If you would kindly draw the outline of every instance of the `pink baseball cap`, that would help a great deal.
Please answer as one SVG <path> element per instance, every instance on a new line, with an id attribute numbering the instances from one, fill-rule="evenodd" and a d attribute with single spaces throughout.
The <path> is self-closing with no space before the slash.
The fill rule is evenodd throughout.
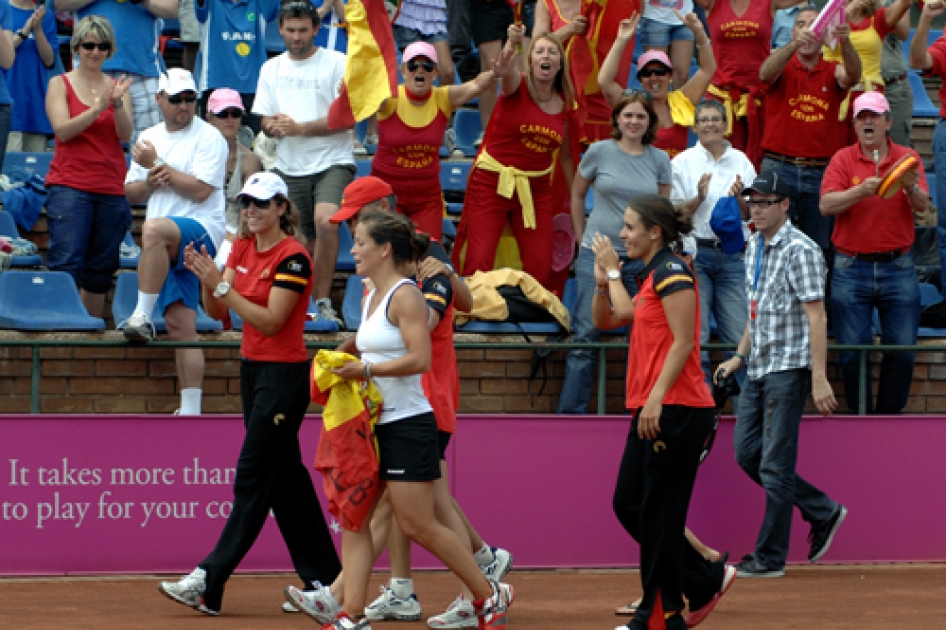
<path id="1" fill-rule="evenodd" d="M 861 111 L 865 110 L 880 114 L 883 114 L 891 111 L 888 101 L 882 93 L 877 91 L 865 92 L 854 100 L 854 116 L 857 117 Z"/>
<path id="2" fill-rule="evenodd" d="M 402 56 L 402 61 L 405 63 L 417 57 L 421 56 L 426 57 L 435 63 L 439 63 L 435 48 L 429 43 L 418 41 L 407 46 Z"/>
<path id="3" fill-rule="evenodd" d="M 240 94 L 234 90 L 229 88 L 220 88 L 213 91 L 208 100 L 208 109 L 216 115 L 230 108 L 236 108 L 245 111 Z"/>
<path id="4" fill-rule="evenodd" d="M 638 75 L 647 64 L 655 61 L 665 66 L 671 70 L 673 66 L 667 54 L 659 50 L 649 50 L 639 57 L 637 67 Z"/>

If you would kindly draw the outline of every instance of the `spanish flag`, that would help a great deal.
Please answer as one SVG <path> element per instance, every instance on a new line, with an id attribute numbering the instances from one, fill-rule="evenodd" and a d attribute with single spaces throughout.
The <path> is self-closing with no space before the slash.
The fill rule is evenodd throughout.
<path id="1" fill-rule="evenodd" d="M 396 54 L 390 18 L 384 0 L 350 0 L 345 9 L 348 34 L 348 46 L 345 78 L 339 95 L 329 108 L 327 125 L 332 129 L 348 128 L 376 113 L 384 101 L 396 94 L 398 84 Z"/>

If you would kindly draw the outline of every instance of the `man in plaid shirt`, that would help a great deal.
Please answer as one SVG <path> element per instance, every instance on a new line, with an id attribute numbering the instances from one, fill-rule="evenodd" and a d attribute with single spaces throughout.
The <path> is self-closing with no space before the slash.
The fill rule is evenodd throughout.
<path id="1" fill-rule="evenodd" d="M 820 247 L 788 221 L 791 190 L 774 171 L 765 171 L 744 191 L 756 232 L 750 239 L 745 256 L 749 319 L 735 356 L 718 366 L 715 379 L 731 374 L 747 363 L 747 379 L 738 403 L 734 442 L 737 462 L 766 492 L 766 511 L 754 553 L 745 556 L 737 566 L 739 577 L 782 577 L 788 552 L 793 505 L 798 505 L 805 520 L 811 524 L 809 561 L 816 562 L 825 554 L 848 510 L 796 474 L 799 427 L 807 398 L 810 392 L 819 411 L 826 415 L 836 410 L 837 403 L 826 374 L 827 335 L 824 302 L 825 268 Z"/>

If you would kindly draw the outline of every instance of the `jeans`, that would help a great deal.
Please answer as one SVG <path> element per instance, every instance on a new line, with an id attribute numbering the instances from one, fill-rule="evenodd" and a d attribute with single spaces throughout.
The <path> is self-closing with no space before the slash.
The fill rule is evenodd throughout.
<path id="1" fill-rule="evenodd" d="M 0 104 L 0 171 L 2 171 L 3 164 L 6 152 L 8 138 L 12 122 L 12 106 L 7 104 Z"/>
<path id="2" fill-rule="evenodd" d="M 721 342 L 727 344 L 738 344 L 744 334 L 748 312 L 748 305 L 745 285 L 746 273 L 743 253 L 729 255 L 712 247 L 700 246 L 694 264 L 697 275 L 700 301 L 701 330 L 700 339 L 701 346 L 709 342 L 711 329 L 710 322 L 711 313 L 715 317 L 718 336 Z M 707 379 L 707 383 L 712 387 L 712 371 L 709 352 L 702 352 L 702 367 Z M 745 369 L 740 369 L 736 375 L 741 386 L 745 376 Z M 733 353 L 726 353 L 727 359 Z"/>
<path id="3" fill-rule="evenodd" d="M 933 153 L 935 169 L 935 176 L 936 198 L 939 204 L 946 202 L 946 119 L 941 118 L 936 125 L 933 137 Z M 939 249 L 943 296 L 946 297 L 946 212 L 938 212 L 937 229 L 939 240 Z"/>
<path id="4" fill-rule="evenodd" d="M 878 311 L 881 329 L 881 340 L 884 345 L 916 345 L 920 311 L 919 285 L 917 281 L 913 254 L 909 253 L 887 263 L 873 263 L 860 261 L 837 252 L 835 262 L 832 295 L 835 341 L 842 345 L 871 344 L 873 340 L 871 326 L 874 308 Z M 870 392 L 866 397 L 867 413 L 898 414 L 907 403 L 913 373 L 915 353 L 885 352 L 882 359 L 877 400 L 874 406 Z M 851 411 L 856 412 L 858 408 L 859 380 L 859 354 L 855 352 L 840 353 L 840 363 L 847 404 Z M 870 383 L 870 365 L 868 361 L 866 391 L 873 392 Z"/>
<path id="5" fill-rule="evenodd" d="M 834 217 L 823 217 L 820 211 L 820 191 L 825 167 L 804 167 L 768 158 L 764 158 L 761 171 L 772 170 L 790 186 L 794 192 L 791 198 L 789 213 L 793 223 L 824 250 L 831 249 L 831 235 L 834 225 Z"/>
<path id="6" fill-rule="evenodd" d="M 820 490 L 795 474 L 797 458 L 799 427 L 806 400 L 811 390 L 811 372 L 807 369 L 795 369 L 770 373 L 756 380 L 748 379 L 740 397 L 733 440 L 737 463 L 753 481 L 764 488 L 766 495 L 765 515 L 757 540 L 754 554 L 768 569 L 776 570 L 784 568 L 788 552 L 792 519 L 792 506 L 797 506 L 806 522 L 815 523 L 831 519 L 839 505 Z"/>
<path id="7" fill-rule="evenodd" d="M 557 410 L 557 414 L 586 414 L 594 387 L 597 351 L 589 349 L 570 350 L 567 355 L 565 376 Z M 592 343 L 600 339 L 602 332 L 595 327 L 592 320 L 592 305 L 596 283 L 594 275 L 595 255 L 590 249 L 581 246 L 576 264 L 577 301 L 572 323 L 575 342 Z M 632 297 L 637 293 L 636 275 L 644 268 L 641 261 L 622 258 L 622 283 Z"/>
<path id="8" fill-rule="evenodd" d="M 50 238 L 47 265 L 50 270 L 65 271 L 71 275 L 79 288 L 95 294 L 107 293 L 111 286 L 113 274 L 120 266 L 120 246 L 132 221 L 130 206 L 124 196 L 90 193 L 64 186 L 54 185 L 49 187 L 46 209 Z"/>

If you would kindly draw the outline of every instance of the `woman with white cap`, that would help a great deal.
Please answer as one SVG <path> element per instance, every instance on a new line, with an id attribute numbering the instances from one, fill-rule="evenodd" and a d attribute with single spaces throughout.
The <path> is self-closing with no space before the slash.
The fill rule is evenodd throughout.
<path id="1" fill-rule="evenodd" d="M 226 203 L 226 236 L 217 253 L 215 259 L 221 269 L 224 268 L 240 225 L 240 202 L 238 198 L 244 184 L 252 175 L 263 170 L 259 157 L 249 149 L 239 143 L 237 137 L 242 125 L 245 110 L 241 96 L 237 91 L 229 88 L 218 88 L 211 93 L 208 100 L 206 118 L 209 123 L 218 129 L 227 141 L 229 150 L 227 163 L 225 187 Z"/>
<path id="2" fill-rule="evenodd" d="M 694 107 L 703 99 L 716 68 L 716 61 L 709 39 L 697 15 L 693 12 L 683 16 L 677 13 L 681 22 L 692 31 L 699 50 L 700 69 L 687 81 L 678 87 L 675 81 L 671 90 L 671 75 L 676 76 L 671 60 L 663 50 L 652 49 L 639 56 L 636 75 L 645 91 L 650 95 L 659 123 L 653 146 L 665 150 L 671 158 L 687 148 L 689 130 L 694 124 Z M 616 40 L 600 69 L 598 79 L 601 90 L 608 102 L 612 106 L 621 98 L 623 91 L 615 79 L 626 46 L 633 40 L 639 17 L 635 15 L 620 22 Z"/>
<path id="3" fill-rule="evenodd" d="M 512 53 L 507 51 L 494 65 L 494 69 L 460 85 L 435 87 L 433 83 L 438 75 L 438 53 L 430 43 L 416 41 L 405 48 L 400 69 L 405 81 L 398 89 L 398 96 L 387 99 L 378 112 L 378 147 L 372 162 L 371 174 L 385 181 L 393 188 L 398 204 L 397 211 L 409 217 L 420 231 L 439 241 L 442 235 L 444 204 L 440 183 L 439 149 L 454 110 L 490 88 L 495 89 L 497 76 L 502 76 L 510 65 Z"/>
<path id="4" fill-rule="evenodd" d="M 290 200 L 287 186 L 276 174 L 263 172 L 251 176 L 238 196 L 245 215 L 223 274 L 205 249 L 198 253 L 190 244 L 185 250 L 185 266 L 201 280 L 203 305 L 209 315 L 219 320 L 232 308 L 244 321 L 241 349 L 241 392 L 246 433 L 237 464 L 232 511 L 215 548 L 192 573 L 176 582 L 161 582 L 157 588 L 170 599 L 209 615 L 219 615 L 225 583 L 254 543 L 272 510 L 296 570 L 308 590 L 321 590 L 335 579 L 341 567 L 310 476 L 302 461 L 298 433 L 309 403 L 309 363 L 303 336 L 307 308 L 313 286 L 313 264 L 305 248 L 296 236 L 300 214 Z"/>

